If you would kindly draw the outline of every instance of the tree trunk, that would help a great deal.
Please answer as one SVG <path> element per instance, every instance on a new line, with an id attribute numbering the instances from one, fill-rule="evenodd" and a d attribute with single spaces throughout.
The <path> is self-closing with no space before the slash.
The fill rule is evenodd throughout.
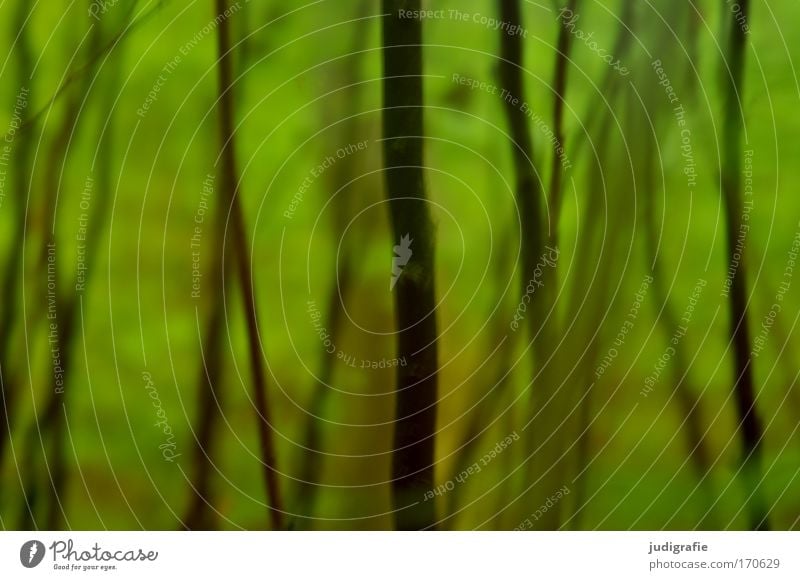
<path id="1" fill-rule="evenodd" d="M 385 175 L 394 243 L 401 244 L 401 238 L 410 239 L 412 256 L 396 281 L 394 291 L 398 357 L 407 357 L 408 365 L 397 367 L 395 433 L 394 437 L 392 494 L 397 528 L 405 530 L 432 528 L 435 524 L 434 500 L 423 501 L 425 493 L 434 488 L 434 443 L 437 395 L 437 329 L 435 309 L 434 232 L 425 191 L 423 168 L 423 101 L 422 22 L 415 18 L 400 18 L 399 10 L 420 10 L 420 0 L 383 0 L 383 61 L 384 65 L 383 126 Z"/>
<path id="2" fill-rule="evenodd" d="M 745 263 L 744 258 L 735 271 L 731 282 L 729 306 L 730 329 L 734 360 L 734 380 L 733 387 L 739 421 L 739 433 L 742 443 L 741 474 L 747 498 L 747 511 L 751 527 L 760 530 L 768 528 L 768 514 L 758 487 L 760 471 L 763 430 L 756 412 L 756 398 L 750 354 L 750 339 L 747 312 L 748 291 L 747 287 Z M 730 14 L 728 61 L 722 62 L 730 81 L 724 94 L 723 153 L 721 173 L 722 195 L 726 218 L 727 261 L 731 263 L 734 255 L 742 221 L 741 169 L 743 112 L 740 105 L 740 98 L 744 69 L 745 33 L 737 21 L 735 13 L 725 6 L 724 10 Z M 741 0 L 739 5 L 745 18 L 749 17 L 749 0 Z"/>

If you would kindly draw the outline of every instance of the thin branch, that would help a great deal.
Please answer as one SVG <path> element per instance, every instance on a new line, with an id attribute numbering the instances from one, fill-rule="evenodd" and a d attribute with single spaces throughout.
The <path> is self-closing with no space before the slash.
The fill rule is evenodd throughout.
<path id="1" fill-rule="evenodd" d="M 243 297 L 253 384 L 253 391 L 257 425 L 261 451 L 261 459 L 267 497 L 270 502 L 270 521 L 274 529 L 283 529 L 282 499 L 276 473 L 275 447 L 267 397 L 267 386 L 259 336 L 257 310 L 248 244 L 246 239 L 244 218 L 238 194 L 239 188 L 236 166 L 233 103 L 233 77 L 230 33 L 228 19 L 221 19 L 218 30 L 218 56 L 219 110 L 222 164 L 222 188 L 228 199 L 232 224 L 233 248 Z M 217 14 L 223 14 L 228 7 L 227 0 L 214 0 Z"/>
<path id="2" fill-rule="evenodd" d="M 553 125 L 552 129 L 556 145 L 564 147 L 563 121 L 569 56 L 573 36 L 566 26 L 561 25 L 559 29 L 556 52 L 556 58 L 553 85 L 554 100 L 553 111 Z M 553 229 L 552 237 L 554 246 L 558 247 L 558 226 L 560 217 L 563 168 L 561 158 L 553 151 L 549 187 Z M 574 13 L 578 4 L 578 0 L 568 0 L 566 8 L 570 13 Z"/>
<path id="3" fill-rule="evenodd" d="M 208 318 L 201 347 L 202 351 L 200 368 L 198 375 L 198 412 L 196 442 L 193 463 L 195 468 L 190 500 L 184 520 L 185 527 L 191 530 L 204 530 L 213 529 L 214 519 L 211 508 L 211 478 L 215 445 L 215 436 L 219 423 L 223 394 L 219 386 L 223 376 L 222 345 L 224 316 L 225 312 L 225 298 L 228 294 L 229 277 L 224 276 L 222 269 L 222 256 L 219 250 L 217 255 L 212 258 L 213 270 L 209 277 L 212 282 L 216 284 L 211 292 L 211 311 Z M 217 227 L 217 248 L 221 250 L 224 233 L 223 227 Z M 220 226 L 224 223 L 221 214 L 216 220 Z"/>
<path id="4" fill-rule="evenodd" d="M 528 487 L 536 505 L 549 495 L 564 467 L 562 438 L 552 433 L 561 426 L 560 414 L 567 408 L 563 401 L 569 394 L 567 390 L 558 386 L 554 352 L 557 342 L 555 334 L 555 308 L 557 277 L 551 267 L 541 268 L 539 263 L 546 250 L 546 242 L 552 235 L 555 224 L 550 229 L 542 206 L 544 194 L 533 160 L 533 149 L 529 119 L 522 104 L 527 103 L 523 78 L 524 67 L 522 38 L 499 29 L 501 59 L 499 65 L 500 82 L 507 95 L 503 102 L 508 126 L 512 139 L 511 148 L 516 181 L 515 192 L 520 229 L 520 246 L 521 260 L 519 278 L 521 297 L 530 299 L 525 315 L 531 345 L 532 365 L 534 376 L 531 387 L 531 401 L 534 414 L 526 440 L 527 459 L 531 464 L 533 472 L 531 476 L 536 483 Z M 519 0 L 499 0 L 501 20 L 515 26 L 523 27 Z M 559 518 L 558 509 L 551 509 L 539 523 L 545 529 L 555 529 Z M 541 289 L 531 296 L 527 288 L 536 270 L 542 272 Z M 552 256 L 554 249 L 546 251 Z"/>
<path id="5" fill-rule="evenodd" d="M 38 111 L 30 115 L 20 126 L 17 130 L 18 134 L 26 132 L 40 120 L 72 84 L 94 71 L 100 59 L 106 57 L 119 44 L 157 12 L 168 0 L 157 0 L 157 4 L 134 21 L 130 22 L 130 17 L 136 5 L 135 1 L 129 5 L 124 22 L 129 23 L 109 40 L 105 45 L 95 51 L 87 60 L 68 75 Z M 33 71 L 32 61 L 27 71 Z M 10 136 L 7 132 L 6 137 Z"/>

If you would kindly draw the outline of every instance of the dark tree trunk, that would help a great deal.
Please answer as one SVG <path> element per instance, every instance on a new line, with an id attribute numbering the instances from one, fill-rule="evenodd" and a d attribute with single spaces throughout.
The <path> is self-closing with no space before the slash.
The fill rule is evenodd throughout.
<path id="1" fill-rule="evenodd" d="M 423 77 L 422 24 L 420 19 L 399 17 L 399 10 L 420 10 L 420 0 L 383 0 L 383 22 L 384 64 L 383 125 L 385 176 L 395 245 L 406 235 L 412 240 L 412 256 L 397 280 L 394 290 L 398 357 L 407 357 L 408 365 L 398 366 L 392 489 L 397 529 L 423 529 L 435 526 L 434 501 L 424 501 L 424 494 L 434 487 L 434 443 L 437 395 L 437 329 L 435 309 L 434 230 L 426 198 L 423 171 Z"/>
<path id="2" fill-rule="evenodd" d="M 761 465 L 761 446 L 763 430 L 757 415 L 755 390 L 750 352 L 750 338 L 747 311 L 748 294 L 745 263 L 742 259 L 732 278 L 728 304 L 734 360 L 734 382 L 733 387 L 739 421 L 739 432 L 742 443 L 741 471 L 747 497 L 747 510 L 752 529 L 768 529 L 768 514 L 758 487 Z M 730 81 L 724 95 L 723 156 L 721 172 L 722 195 L 726 218 L 727 261 L 732 262 L 740 230 L 742 207 L 741 191 L 742 119 L 743 112 L 740 101 L 746 44 L 745 33 L 737 21 L 735 13 L 726 5 L 722 8 L 730 14 L 728 60 L 722 64 Z M 742 0 L 739 5 L 745 18 L 749 17 L 749 0 Z"/>

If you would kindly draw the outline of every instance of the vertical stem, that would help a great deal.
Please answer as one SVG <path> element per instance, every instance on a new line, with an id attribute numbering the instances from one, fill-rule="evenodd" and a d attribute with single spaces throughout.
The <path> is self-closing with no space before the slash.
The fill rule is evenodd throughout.
<path id="1" fill-rule="evenodd" d="M 52 460 L 51 480 L 53 491 L 47 514 L 46 529 L 59 529 L 65 512 L 62 501 L 68 483 L 67 472 L 66 424 L 68 380 L 81 300 L 77 293 L 72 293 L 59 301 L 58 307 L 64 323 L 59 330 L 58 340 L 62 362 L 65 368 L 61 395 L 53 384 L 41 426 L 50 436 L 50 456 Z M 98 147 L 96 161 L 98 176 L 96 201 L 92 206 L 87 228 L 85 256 L 86 264 L 94 264 L 101 245 L 101 235 L 107 219 L 115 177 L 113 166 L 115 133 L 113 115 L 119 80 L 118 68 L 111 66 L 103 86 L 103 99 L 100 109 L 103 113 L 98 120 Z M 91 33 L 88 64 L 77 93 L 69 103 L 64 122 L 51 152 L 52 157 L 47 166 L 54 167 L 66 164 L 69 144 L 76 140 L 79 125 L 78 116 L 88 99 L 90 88 L 100 62 L 94 55 L 101 54 L 103 27 L 95 23 Z M 45 192 L 46 202 L 45 209 L 52 209 L 53 233 L 51 241 L 55 244 L 55 222 L 59 172 L 53 171 L 47 177 Z M 120 62 L 123 58 L 124 43 L 119 42 L 115 58 Z M 88 287 L 94 269 L 90 267 L 84 276 L 84 287 Z M 46 247 L 42 248 L 41 263 L 43 275 L 46 271 Z M 132 18 L 132 8 L 122 18 L 122 26 Z M 70 292 L 77 287 L 77 272 L 70 287 Z"/>
<path id="2" fill-rule="evenodd" d="M 65 512 L 63 500 L 67 483 L 66 430 L 67 394 L 78 308 L 78 297 L 74 294 L 66 294 L 56 288 L 54 297 L 56 318 L 51 321 L 57 325 L 54 342 L 63 368 L 62 382 L 59 386 L 50 368 L 51 360 L 47 360 L 48 373 L 52 378 L 50 388 L 46 393 L 43 413 L 37 416 L 28 433 L 26 440 L 31 454 L 38 437 L 42 451 L 42 462 L 45 466 L 51 489 L 49 493 L 33 494 L 50 498 L 45 515 L 45 529 L 59 529 Z M 70 144 L 74 142 L 80 129 L 79 117 L 82 105 L 87 101 L 92 78 L 90 74 L 82 78 L 76 91 L 70 95 L 62 121 L 49 148 L 45 166 L 51 169 L 44 180 L 42 209 L 45 227 L 39 256 L 40 294 L 44 306 L 50 267 L 48 263 L 50 247 L 56 253 L 52 266 L 56 275 L 59 270 L 56 245 L 58 225 L 57 221 L 59 193 L 64 169 L 68 160 Z M 100 45 L 102 29 L 96 23 L 92 28 L 88 53 L 94 53 Z M 90 242 L 87 246 L 86 259 L 91 263 L 93 249 L 98 247 Z M 38 487 L 37 475 L 33 473 L 26 485 Z M 31 504 L 25 518 L 35 516 L 35 506 Z M 93 61 L 88 70 L 91 74 L 96 70 L 97 61 Z M 43 314 L 41 320 L 47 327 L 50 322 Z M 103 155 L 108 154 L 108 148 L 102 148 Z M 48 439 L 46 450 L 43 437 Z M 108 160 L 101 155 L 101 163 Z M 70 288 L 75 289 L 74 281 Z"/>
<path id="3" fill-rule="evenodd" d="M 635 4 L 634 0 L 623 0 L 619 17 L 620 23 L 615 41 L 611 52 L 622 62 L 629 56 L 633 42 L 634 34 L 630 29 L 634 23 L 634 12 Z M 581 127 L 576 130 L 577 137 L 573 138 L 570 142 L 572 146 L 571 153 L 573 157 L 577 157 L 584 147 L 591 143 L 590 139 L 586 138 L 587 133 L 591 133 L 598 124 L 604 123 L 603 118 L 607 113 L 607 107 L 596 106 L 596 102 L 591 102 L 587 111 L 582 118 L 586 119 Z M 603 80 L 599 84 L 598 95 L 602 95 L 609 103 L 613 102 L 620 90 L 627 85 L 624 78 L 612 67 L 607 67 Z"/>
<path id="4" fill-rule="evenodd" d="M 334 376 L 334 362 L 338 359 L 324 351 L 318 382 L 314 387 L 305 431 L 303 437 L 303 461 L 296 483 L 296 493 L 294 501 L 294 512 L 311 514 L 319 485 L 314 482 L 319 479 L 325 455 L 323 448 L 323 428 L 326 422 L 321 419 L 331 399 L 332 389 L 330 385 Z M 345 254 L 342 261 L 344 265 L 338 275 L 338 283 L 334 281 L 328 293 L 326 326 L 334 336 L 342 327 L 345 316 L 339 299 L 346 299 L 350 291 L 353 277 L 350 264 L 351 258 L 349 254 Z M 299 518 L 293 525 L 293 529 L 307 524 Z"/>
<path id="5" fill-rule="evenodd" d="M 553 125 L 552 130 L 558 146 L 564 147 L 563 120 L 568 64 L 572 35 L 566 26 L 561 25 L 559 29 L 553 85 L 554 98 L 553 117 Z M 562 184 L 562 173 L 561 160 L 554 151 L 552 158 L 549 196 L 552 214 L 554 247 L 558 246 L 558 225 L 560 216 Z M 574 12 L 578 4 L 577 0 L 568 0 L 566 8 L 570 13 Z"/>
<path id="6" fill-rule="evenodd" d="M 194 473 L 189 505 L 184 519 L 185 525 L 189 530 L 214 529 L 214 520 L 211 508 L 211 475 L 213 462 L 215 437 L 222 407 L 221 393 L 218 386 L 222 378 L 223 329 L 228 283 L 222 268 L 222 252 L 224 232 L 224 223 L 220 206 L 215 222 L 215 240 L 218 245 L 215 254 L 211 260 L 213 271 L 209 277 L 214 285 L 210 297 L 211 311 L 207 319 L 204 337 L 200 346 L 202 350 L 201 363 L 198 374 L 198 411 L 196 443 L 193 461 Z"/>
<path id="7" fill-rule="evenodd" d="M 397 367 L 397 387 L 393 464 L 392 493 L 397 529 L 419 529 L 432 527 L 436 521 L 433 501 L 423 501 L 424 494 L 434 486 L 434 445 L 437 393 L 437 329 L 435 309 L 434 232 L 426 198 L 423 170 L 423 78 L 422 23 L 418 18 L 400 18 L 399 10 L 420 10 L 420 0 L 383 0 L 383 59 L 384 69 L 383 124 L 385 176 L 395 245 L 406 235 L 412 240 L 412 256 L 394 286 L 398 357 L 407 357 L 408 365 Z"/>
<path id="8" fill-rule="evenodd" d="M 592 438 L 592 409 L 594 397 L 594 364 L 597 359 L 600 336 L 589 345 L 589 353 L 585 359 L 582 372 L 575 375 L 582 381 L 580 388 L 584 397 L 579 407 L 576 453 L 576 462 L 573 477 L 577 476 L 590 461 Z M 586 211 L 586 215 L 594 216 L 603 214 L 602 195 L 597 190 L 603 178 L 602 169 L 607 160 L 610 149 L 611 115 L 606 114 L 598 118 L 599 124 L 594 144 L 598 152 L 598 159 L 590 159 L 587 169 L 586 183 L 590 185 Z M 570 518 L 572 530 L 582 530 L 583 510 L 587 493 L 587 472 L 573 480 L 573 512 Z M 575 253 L 581 256 L 593 256 L 590 251 L 596 237 L 592 228 L 596 228 L 598 220 L 590 220 L 582 230 Z M 571 311 L 576 311 L 584 292 L 589 292 L 590 283 L 588 279 L 590 267 L 579 269 L 577 280 L 573 282 L 573 295 L 570 306 L 575 306 Z M 575 333 L 583 342 L 598 325 L 602 324 L 601 307 L 589 308 L 585 327 Z M 602 283 L 597 290 L 597 304 L 605 304 L 610 290 L 607 283 Z M 573 348 L 571 343 L 567 348 Z"/>
<path id="9" fill-rule="evenodd" d="M 239 200 L 234 131 L 233 98 L 233 81 L 230 34 L 228 20 L 223 18 L 219 23 L 218 44 L 219 112 L 222 162 L 222 188 L 228 199 L 232 223 L 233 248 L 242 291 L 248 335 L 248 342 L 253 382 L 254 399 L 267 499 L 271 500 L 270 521 L 274 529 L 283 529 L 282 503 L 275 467 L 275 450 L 266 391 L 267 387 L 261 351 L 258 329 L 257 307 L 253 287 L 253 276 L 250 267 L 250 256 L 246 239 L 243 214 Z M 228 7 L 228 0 L 214 0 L 217 14 L 222 14 Z"/>
<path id="10" fill-rule="evenodd" d="M 335 86 L 351 88 L 336 93 L 337 97 L 324 107 L 320 126 L 342 128 L 340 135 L 338 131 L 332 133 L 333 137 L 347 143 L 354 143 L 360 139 L 358 120 L 351 118 L 344 122 L 339 121 L 359 111 L 359 102 L 362 89 L 358 84 L 362 77 L 363 61 L 369 47 L 370 37 L 369 32 L 374 20 L 363 17 L 370 12 L 372 0 L 360 0 L 350 18 L 362 17 L 354 26 L 348 58 L 340 60 L 332 76 Z M 301 445 L 303 448 L 299 475 L 295 484 L 294 513 L 312 515 L 320 484 L 323 466 L 324 427 L 327 422 L 321 419 L 331 401 L 334 390 L 331 384 L 335 376 L 334 357 L 325 351 L 318 379 L 314 384 Z M 342 249 L 339 270 L 334 272 L 334 280 L 328 291 L 327 306 L 327 327 L 335 337 L 346 321 L 342 305 L 346 301 L 353 283 L 353 258 L 357 245 L 350 241 Z M 353 160 L 348 159 L 333 166 L 325 175 L 330 177 L 326 187 L 328 191 L 345 193 L 343 188 L 355 186 L 350 180 L 361 173 Z M 332 205 L 334 231 L 338 234 L 346 230 L 352 216 L 352 208 L 350 203 L 339 202 Z M 292 529 L 305 529 L 310 521 L 305 518 L 297 518 L 291 525 Z M 360 198 L 361 191 L 355 191 L 344 199 Z"/>
<path id="11" fill-rule="evenodd" d="M 2 280 L 2 299 L 0 319 L 0 393 L 0 467 L 2 467 L 6 447 L 10 442 L 11 419 L 14 413 L 18 391 L 18 385 L 12 369 L 10 352 L 13 341 L 13 332 L 14 320 L 19 311 L 18 298 L 23 274 L 21 266 L 25 236 L 25 205 L 24 198 L 27 193 L 30 175 L 30 159 L 31 139 L 20 131 L 17 144 L 13 149 L 16 160 L 16 175 L 12 182 L 17 192 L 11 199 L 14 213 L 14 228 L 11 241 L 8 247 L 9 253 Z M 30 23 L 25 24 L 32 8 L 28 2 L 18 3 L 11 27 L 13 31 L 19 31 L 19 39 L 15 46 L 16 58 L 16 90 L 20 90 L 24 87 L 30 89 L 29 75 L 33 69 L 34 56 L 30 40 Z M 23 110 L 20 124 L 24 125 L 30 117 L 29 104 Z"/>
<path id="12" fill-rule="evenodd" d="M 534 498 L 533 503 L 538 505 L 562 484 L 560 474 L 564 468 L 563 437 L 553 432 L 563 426 L 561 418 L 567 407 L 568 391 L 558 382 L 553 353 L 556 344 L 554 316 L 557 278 L 552 265 L 541 269 L 538 264 L 545 251 L 545 241 L 552 235 L 547 232 L 547 220 L 540 204 L 544 194 L 534 166 L 532 140 L 528 116 L 523 105 L 531 105 L 526 99 L 522 73 L 524 69 L 522 40 L 520 35 L 510 35 L 501 28 L 499 75 L 504 97 L 503 103 L 512 140 L 512 152 L 516 183 L 516 199 L 520 223 L 521 269 L 519 277 L 521 297 L 527 296 L 529 283 L 537 268 L 542 272 L 541 289 L 531 296 L 530 307 L 526 313 L 531 351 L 533 358 L 534 379 L 531 384 L 531 396 L 533 417 L 529 424 L 528 451 L 527 456 L 533 467 L 532 483 L 527 487 Z M 514 26 L 522 27 L 520 0 L 499 0 L 500 20 Z M 539 522 L 543 529 L 555 529 L 559 517 L 558 508 L 549 510 Z"/>
<path id="13" fill-rule="evenodd" d="M 696 523 L 699 529 L 713 529 L 715 520 L 714 507 L 714 491 L 709 478 L 712 462 L 701 414 L 700 398 L 694 394 L 690 387 L 690 363 L 682 346 L 674 350 L 675 370 L 671 373 L 674 378 L 676 402 L 685 421 L 683 432 L 686 438 L 688 454 L 698 480 L 701 505 L 707 510 Z M 644 195 L 643 200 L 644 231 L 645 238 L 644 242 L 647 264 L 652 276 L 652 290 L 654 298 L 654 313 L 657 317 L 660 311 L 662 325 L 670 333 L 679 326 L 679 320 L 669 300 L 658 245 L 658 226 L 656 210 L 656 194 L 658 190 L 658 182 L 656 170 L 657 158 L 653 140 L 657 130 L 651 124 L 652 134 L 641 134 L 642 142 L 633 142 L 642 155 Z M 635 110 L 632 98 L 628 110 Z M 632 125 L 637 121 L 631 118 Z"/>
<path id="14" fill-rule="evenodd" d="M 534 271 L 538 257 L 544 245 L 544 237 L 542 233 L 543 214 L 539 200 L 542 194 L 541 185 L 534 172 L 532 139 L 527 116 L 520 106 L 526 100 L 522 75 L 523 65 L 523 49 L 521 36 L 508 34 L 501 29 L 501 60 L 499 64 L 499 74 L 502 87 L 513 97 L 520 99 L 516 106 L 509 98 L 503 102 L 508 125 L 512 140 L 512 152 L 516 183 L 515 193 L 521 222 L 522 256 L 522 266 L 523 274 L 520 281 L 523 295 L 527 284 L 525 276 Z M 499 0 L 501 20 L 512 25 L 521 25 L 521 18 L 519 0 Z"/>
<path id="15" fill-rule="evenodd" d="M 608 113 L 607 108 L 590 105 L 590 109 L 582 116 L 586 120 L 578 133 L 585 133 L 573 139 L 572 155 L 577 156 L 587 144 L 594 143 L 599 159 L 592 159 L 587 171 L 588 197 L 585 216 L 596 216 L 603 212 L 603 197 L 597 189 L 602 180 L 602 167 L 606 162 L 611 144 L 612 117 Z M 583 470 L 590 458 L 592 437 L 591 414 L 594 397 L 592 385 L 599 346 L 599 337 L 590 345 L 588 354 L 580 364 L 583 370 L 575 375 L 583 380 L 581 387 L 582 399 L 578 420 L 576 459 L 577 472 Z M 629 54 L 634 32 L 628 30 L 634 26 L 634 0 L 623 0 L 619 17 L 619 25 L 612 53 L 622 60 Z M 571 284 L 571 294 L 567 308 L 568 312 L 578 312 L 592 283 L 592 268 L 578 268 Z M 597 239 L 600 220 L 588 219 L 581 230 L 575 256 L 590 256 Z M 572 501 L 574 510 L 570 520 L 572 529 L 581 529 L 582 509 L 586 493 L 587 472 L 574 481 Z M 624 80 L 613 67 L 607 67 L 598 94 L 603 95 L 612 106 L 624 84 Z M 593 332 L 602 321 L 597 313 L 584 317 L 586 323 L 576 330 L 572 339 L 565 348 L 565 352 L 575 352 L 574 341 L 585 341 L 584 337 Z M 602 277 L 598 292 L 598 304 L 605 304 L 611 291 L 606 277 Z M 586 312 L 594 310 L 590 306 Z"/>
<path id="16" fill-rule="evenodd" d="M 761 459 L 761 445 L 763 430 L 756 412 L 756 398 L 750 354 L 749 328 L 747 314 L 747 285 L 745 265 L 743 260 L 733 275 L 728 305 L 734 354 L 734 393 L 739 421 L 739 432 L 742 443 L 741 469 L 746 492 L 751 527 L 755 529 L 768 529 L 768 515 L 758 489 Z M 724 95 L 723 158 L 721 171 L 722 195 L 726 218 L 727 259 L 731 261 L 735 250 L 741 224 L 742 200 L 741 196 L 742 112 L 739 101 L 744 70 L 745 33 L 736 20 L 736 15 L 726 6 L 722 6 L 730 15 L 729 23 L 730 27 L 727 69 L 731 80 Z M 739 5 L 746 19 L 749 15 L 749 0 L 740 0 Z"/>

